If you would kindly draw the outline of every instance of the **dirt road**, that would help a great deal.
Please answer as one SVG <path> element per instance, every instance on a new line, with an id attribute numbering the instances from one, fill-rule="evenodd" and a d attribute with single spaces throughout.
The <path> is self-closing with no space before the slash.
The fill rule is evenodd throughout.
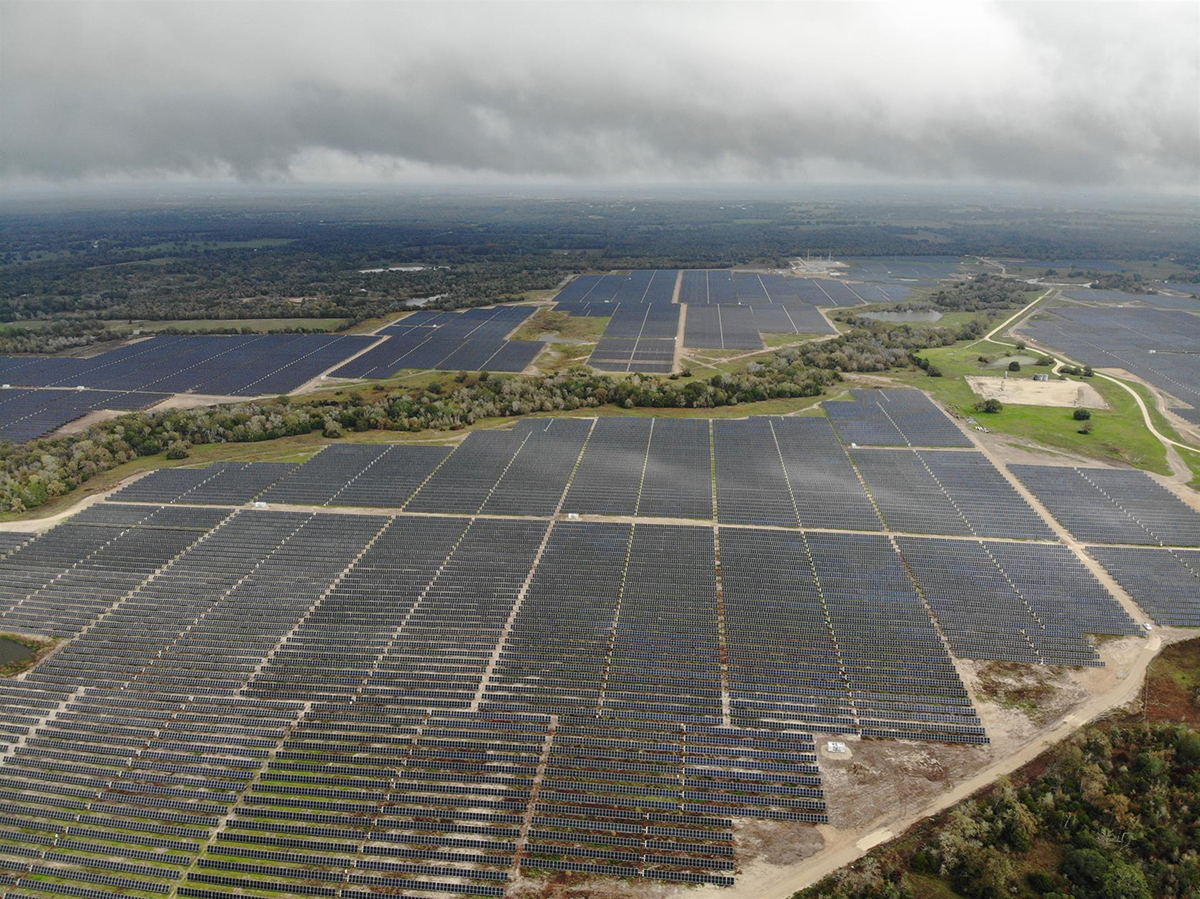
<path id="1" fill-rule="evenodd" d="M 1111 691 L 1094 697 L 1035 739 L 931 800 L 915 813 L 910 812 L 876 821 L 870 829 L 845 832 L 827 828 L 820 828 L 826 840 L 825 848 L 798 866 L 773 868 L 749 866 L 733 888 L 721 892 L 730 899 L 785 899 L 859 858 L 875 846 L 905 832 L 910 826 L 959 802 L 1033 760 L 1047 749 L 1071 735 L 1083 725 L 1137 698 L 1150 663 L 1163 646 L 1162 638 L 1154 635 L 1146 643 L 1124 679 Z"/>

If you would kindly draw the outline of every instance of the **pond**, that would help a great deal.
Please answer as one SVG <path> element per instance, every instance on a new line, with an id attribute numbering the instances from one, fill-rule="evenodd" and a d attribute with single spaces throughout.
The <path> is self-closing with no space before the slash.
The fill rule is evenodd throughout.
<path id="1" fill-rule="evenodd" d="M 7 637 L 0 637 L 0 666 L 6 666 L 21 663 L 33 657 L 35 650 L 17 641 Z"/>
<path id="2" fill-rule="evenodd" d="M 995 359 L 986 366 L 990 369 L 1007 369 L 1010 363 L 1014 361 L 1019 363 L 1022 366 L 1029 366 L 1033 365 L 1038 361 L 1038 357 L 1027 355 L 1011 355 L 1000 357 Z"/>
<path id="3" fill-rule="evenodd" d="M 934 310 L 926 311 L 894 311 L 862 313 L 862 317 L 881 322 L 935 322 L 943 318 L 943 313 Z"/>

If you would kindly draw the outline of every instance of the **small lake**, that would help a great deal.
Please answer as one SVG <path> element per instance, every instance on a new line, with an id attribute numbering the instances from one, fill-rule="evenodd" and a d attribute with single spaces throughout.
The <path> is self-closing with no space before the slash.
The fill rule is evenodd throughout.
<path id="1" fill-rule="evenodd" d="M 861 313 L 862 317 L 876 321 L 885 322 L 935 322 L 943 318 L 943 313 L 934 310 L 926 311 L 894 311 Z"/>
<path id="2" fill-rule="evenodd" d="M 0 667 L 19 663 L 28 660 L 36 653 L 33 649 L 12 639 L 6 638 L 0 638 Z"/>

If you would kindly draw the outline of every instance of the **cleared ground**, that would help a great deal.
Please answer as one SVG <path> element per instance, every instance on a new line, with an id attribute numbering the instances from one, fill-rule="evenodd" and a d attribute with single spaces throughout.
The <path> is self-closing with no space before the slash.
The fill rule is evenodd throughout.
<path id="1" fill-rule="evenodd" d="M 1074 408 L 1105 409 L 1109 408 L 1103 398 L 1089 383 L 1076 381 L 1039 381 L 981 376 L 967 376 L 966 380 L 976 395 L 984 399 L 998 399 L 1007 404 Z"/>

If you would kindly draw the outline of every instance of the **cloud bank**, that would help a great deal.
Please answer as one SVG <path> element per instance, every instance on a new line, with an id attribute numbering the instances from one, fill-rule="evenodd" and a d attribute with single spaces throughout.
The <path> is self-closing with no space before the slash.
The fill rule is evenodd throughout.
<path id="1" fill-rule="evenodd" d="M 963 181 L 1195 191 L 1200 176 L 1200 4 L 1149 4 L 599 4 L 165 3 L 8 1 L 0 9 L 0 176 L 11 182 L 182 178 L 433 181 L 492 180 L 655 182 L 754 181 Z"/>

